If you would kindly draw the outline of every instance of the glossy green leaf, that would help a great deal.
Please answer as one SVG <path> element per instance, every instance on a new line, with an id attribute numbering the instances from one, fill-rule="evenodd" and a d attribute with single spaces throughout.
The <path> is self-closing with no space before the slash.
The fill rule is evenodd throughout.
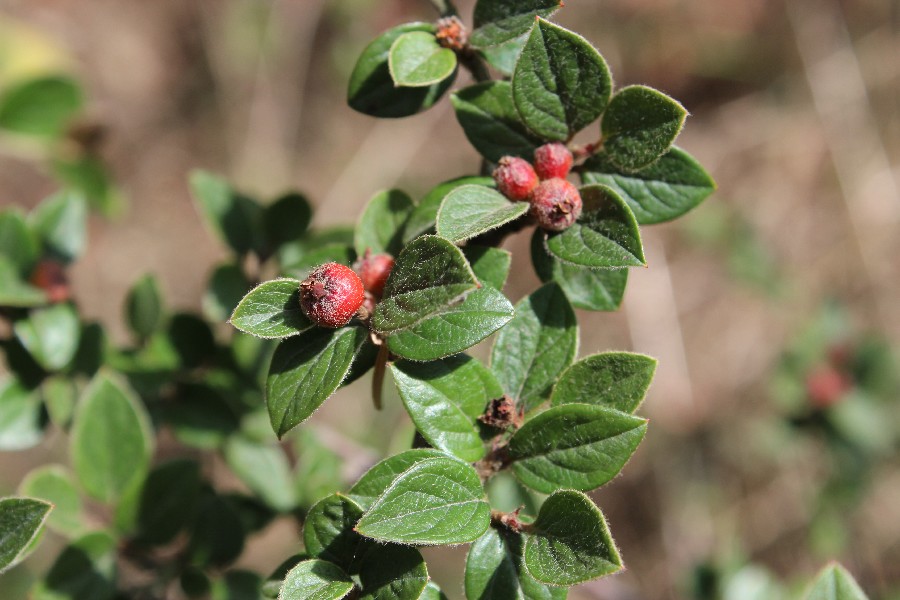
<path id="1" fill-rule="evenodd" d="M 565 588 L 551 587 L 534 579 L 523 567 L 522 558 L 524 547 L 524 540 L 522 535 L 504 528 L 500 529 L 489 528 L 487 532 L 472 544 L 467 556 L 465 572 L 465 591 L 467 600 L 497 600 L 510 599 L 533 600 L 564 600 L 568 592 Z"/>
<path id="2" fill-rule="evenodd" d="M 504 156 L 510 155 L 524 157 L 530 160 L 535 148 L 541 144 L 541 140 L 529 131 L 520 118 L 513 101 L 511 83 L 503 81 L 494 81 L 475 84 L 453 93 L 451 99 L 457 118 L 467 138 L 474 148 L 487 160 L 497 162 Z"/>
<path id="3" fill-rule="evenodd" d="M 502 390 L 491 372 L 477 360 L 465 355 L 457 355 L 439 361 L 420 363 L 401 361 L 391 365 L 391 372 L 405 406 L 416 428 L 431 445 L 468 462 L 475 462 L 484 456 L 485 450 L 481 439 L 478 419 L 484 412 L 489 400 L 502 396 Z"/>
<path id="4" fill-rule="evenodd" d="M 600 185 L 590 185 L 580 188 L 585 210 L 576 223 L 562 232 L 549 235 L 546 242 L 547 249 L 556 258 L 567 263 L 590 268 L 616 268 L 645 265 L 643 249 L 637 222 L 624 200 L 608 187 Z"/>
<path id="5" fill-rule="evenodd" d="M 418 462 L 428 459 L 446 456 L 443 452 L 428 448 L 408 450 L 382 460 L 370 468 L 348 491 L 348 496 L 364 509 L 368 509 L 385 491 L 398 476 Z"/>
<path id="6" fill-rule="evenodd" d="M 460 249 L 447 240 L 437 236 L 422 236 L 409 243 L 398 256 L 384 291 L 384 298 L 376 307 L 372 320 L 372 327 L 376 332 L 388 336 L 416 325 L 428 318 L 444 312 L 452 305 L 461 301 L 467 294 L 476 289 L 478 282 Z"/>
<path id="7" fill-rule="evenodd" d="M 392 43 L 388 58 L 389 71 L 395 84 L 400 87 L 425 87 L 436 84 L 453 75 L 457 66 L 456 56 L 453 51 L 440 45 L 433 33 L 421 31 L 413 31 L 402 34 Z"/>
<path id="8" fill-rule="evenodd" d="M 822 570 L 816 577 L 806 595 L 804 600 L 867 600 L 867 596 L 852 576 L 844 567 L 837 563 L 831 563 Z"/>
<path id="9" fill-rule="evenodd" d="M 225 321 L 230 317 L 241 300 L 249 291 L 251 286 L 240 267 L 231 263 L 224 263 L 215 268 L 203 296 L 202 305 L 204 313 L 210 320 L 218 322 Z"/>
<path id="10" fill-rule="evenodd" d="M 408 23 L 393 28 L 381 34 L 364 49 L 355 66 L 351 75 L 348 90 L 348 104 L 355 110 L 371 116 L 385 118 L 397 118 L 409 116 L 430 108 L 446 91 L 452 85 L 454 78 L 449 77 L 427 87 L 396 87 L 389 66 L 389 56 L 393 43 L 402 35 L 409 32 L 427 32 L 433 35 L 434 26 L 427 23 Z"/>
<path id="11" fill-rule="evenodd" d="M 312 218 L 312 208 L 305 196 L 296 192 L 290 192 L 281 196 L 264 208 L 263 223 L 266 238 L 270 251 L 276 249 L 285 243 L 294 241 L 299 239 L 306 233 Z"/>
<path id="12" fill-rule="evenodd" d="M 353 529 L 363 514 L 363 509 L 351 499 L 343 495 L 335 493 L 324 498 L 315 504 L 309 511 L 304 522 L 303 535 L 305 549 L 311 556 L 332 562 L 351 574 L 358 573 L 360 555 L 365 550 L 364 546 L 372 542 L 364 538 Z"/>
<path id="13" fill-rule="evenodd" d="M 512 257 L 509 251 L 497 248 L 467 244 L 463 249 L 464 254 L 477 278 L 484 285 L 488 285 L 501 292 L 509 275 Z"/>
<path id="14" fill-rule="evenodd" d="M 612 99 L 602 121 L 603 147 L 610 161 L 624 169 L 634 171 L 649 165 L 661 157 L 671 146 L 683 126 L 687 112 L 678 102 L 658 91 L 649 87 L 636 85 L 620 89 Z"/>
<path id="15" fill-rule="evenodd" d="M 33 210 L 29 216 L 29 223 L 40 239 L 46 252 L 55 258 L 67 263 L 76 260 L 82 253 L 86 245 L 87 211 L 87 203 L 81 194 L 73 192 L 60 192 L 46 199 Z"/>
<path id="16" fill-rule="evenodd" d="M 28 318 L 18 321 L 14 325 L 15 335 L 33 358 L 47 371 L 57 371 L 66 367 L 72 360 L 78 348 L 80 335 L 80 326 L 76 312 L 71 304 L 58 304 L 51 307 L 36 309 L 30 312 Z"/>
<path id="17" fill-rule="evenodd" d="M 420 600 L 448 600 L 447 597 L 433 581 L 428 581 L 419 599 Z"/>
<path id="18" fill-rule="evenodd" d="M 404 244 L 423 234 L 433 233 L 438 211 L 445 196 L 451 191 L 459 186 L 471 184 L 475 185 L 494 186 L 492 177 L 464 176 L 441 183 L 431 190 L 414 208 L 411 213 L 404 229 Z"/>
<path id="19" fill-rule="evenodd" d="M 567 404 L 550 408 L 530 419 L 514 434 L 509 443 L 510 454 L 514 461 L 513 472 L 524 484 L 542 493 L 551 493 L 563 487 L 588 491 L 605 484 L 617 475 L 634 452 L 646 433 L 647 420 L 604 407 L 580 404 Z"/>
<path id="20" fill-rule="evenodd" d="M 362 586 L 361 600 L 419 600 L 422 596 L 429 578 L 425 562 L 420 552 L 413 548 L 392 544 L 368 543 L 365 551 L 360 557 L 360 566 L 359 579 Z"/>
<path id="21" fill-rule="evenodd" d="M 657 364 L 656 359 L 645 355 L 623 352 L 607 352 L 586 357 L 580 360 L 563 372 L 553 391 L 551 402 L 552 406 L 575 403 L 605 406 L 629 413 L 634 413 L 643 401 L 654 375 Z"/>
<path id="22" fill-rule="evenodd" d="M 467 295 L 461 303 L 451 305 L 427 318 L 389 337 L 388 346 L 397 356 L 411 360 L 428 361 L 440 359 L 463 351 L 473 346 L 505 325 L 514 315 L 513 307 L 507 298 L 493 287 L 485 286 Z"/>
<path id="23" fill-rule="evenodd" d="M 16 379 L 4 377 L 0 380 L 0 450 L 5 451 L 23 450 L 37 445 L 43 438 L 44 421 L 43 423 L 41 400 L 37 393 L 29 389 Z"/>
<path id="24" fill-rule="evenodd" d="M 153 438 L 146 410 L 137 397 L 121 382 L 101 371 L 93 380 L 82 396 L 78 404 L 72 426 L 70 455 L 74 469 L 82 486 L 89 495 L 101 501 L 109 503 L 115 500 L 128 488 L 145 477 L 152 452 Z"/>
<path id="25" fill-rule="evenodd" d="M 405 193 L 399 190 L 392 189 L 379 192 L 370 200 L 361 216 L 357 225 L 354 243 L 355 250 L 359 256 L 363 255 L 368 248 L 374 254 L 382 253 L 388 253 L 395 256 L 400 252 L 403 246 L 404 227 L 407 220 L 414 207 L 412 199 Z"/>
<path id="26" fill-rule="evenodd" d="M 563 370 L 571 364 L 577 354 L 578 340 L 578 329 L 575 314 L 566 296 L 558 285 L 551 283 L 543 286 L 518 303 L 515 308 L 515 317 L 502 329 L 497 337 L 492 350 L 491 367 L 506 394 L 520 403 L 528 411 L 540 405 L 550 394 L 552 387 Z"/>
<path id="27" fill-rule="evenodd" d="M 47 297 L 42 290 L 23 281 L 16 265 L 6 255 L 0 255 L 0 306 L 13 307 L 30 307 L 42 305 L 47 302 Z"/>
<path id="28" fill-rule="evenodd" d="M 106 532 L 92 532 L 72 542 L 62 550 L 45 576 L 32 591 L 31 596 L 32 600 L 80 600 L 89 598 L 93 600 L 112 600 L 116 594 L 116 567 L 117 541 Z"/>
<path id="29" fill-rule="evenodd" d="M 305 553 L 298 553 L 284 560 L 269 576 L 263 583 L 261 587 L 261 597 L 271 600 L 277 600 L 284 579 L 289 571 L 302 561 L 307 560 L 312 557 Z"/>
<path id="30" fill-rule="evenodd" d="M 603 184 L 616 191 L 629 206 L 640 224 L 653 224 L 668 221 L 681 216 L 698 205 L 716 189 L 716 183 L 697 161 L 682 149 L 673 146 L 654 163 L 635 172 L 625 170 L 615 165 L 605 153 L 596 154 L 584 164 L 581 176 L 585 184 Z"/>
<path id="31" fill-rule="evenodd" d="M 76 81 L 64 76 L 48 76 L 26 80 L 7 88 L 0 98 L 0 128 L 17 133 L 47 137 L 61 136 L 69 122 L 82 107 L 84 101 L 82 92 Z"/>
<path id="32" fill-rule="evenodd" d="M 475 28 L 470 37 L 470 44 L 477 48 L 482 48 L 499 45 L 508 42 L 525 34 L 533 27 L 536 17 L 548 18 L 562 6 L 561 0 L 479 0 L 475 5 L 473 19 Z"/>
<path id="33" fill-rule="evenodd" d="M 337 566 L 324 560 L 311 559 L 300 562 L 286 574 L 279 596 L 279 600 L 339 600 L 347 595 L 354 588 L 354 584 L 347 574 Z"/>
<path id="34" fill-rule="evenodd" d="M 485 47 L 479 50 L 489 65 L 506 77 L 511 77 L 513 74 L 520 55 L 530 36 L 530 31 L 527 31 L 519 36 L 499 45 Z"/>
<path id="35" fill-rule="evenodd" d="M 612 574 L 622 569 L 622 562 L 603 515 L 586 495 L 572 490 L 562 490 L 551 495 L 542 506 L 533 527 L 533 533 L 526 541 L 524 559 L 526 569 L 536 580 L 553 585 L 569 586 Z"/>
<path id="36" fill-rule="evenodd" d="M 336 390 L 349 371 L 354 358 L 369 334 L 363 327 L 346 327 L 335 330 L 315 327 L 300 335 L 283 341 L 275 351 L 266 383 L 266 401 L 273 429 L 279 438 L 306 419 Z"/>
<path id="37" fill-rule="evenodd" d="M 252 250 L 258 250 L 263 247 L 264 209 L 258 202 L 234 190 L 227 181 L 211 173 L 198 170 L 190 174 L 190 185 L 193 196 L 207 224 L 217 236 L 238 254 L 245 254 Z"/>
<path id="38" fill-rule="evenodd" d="M 408 544 L 428 545 L 462 543 L 472 541 L 484 533 L 490 523 L 490 507 L 486 501 L 479 476 L 470 465 L 451 458 L 433 458 L 418 462 L 399 475 L 376 501 L 366 511 L 357 525 L 357 531 L 363 535 L 377 540 Z"/>
<path id="39" fill-rule="evenodd" d="M 317 267 L 328 262 L 332 262 L 349 266 L 353 264 L 356 259 L 356 253 L 352 246 L 341 243 L 329 243 L 322 246 L 305 251 L 301 256 L 289 263 L 284 264 L 282 270 L 284 275 L 302 281 Z"/>
<path id="40" fill-rule="evenodd" d="M 232 436 L 224 446 L 224 456 L 228 465 L 243 483 L 270 507 L 277 511 L 286 512 L 294 508 L 297 503 L 295 488 L 286 455 L 280 447 L 252 441 L 242 436 Z"/>
<path id="41" fill-rule="evenodd" d="M 140 278 L 130 289 L 126 298 L 125 311 L 127 324 L 138 339 L 143 340 L 150 337 L 162 324 L 164 310 L 162 296 L 157 279 L 151 273 Z"/>
<path id="42" fill-rule="evenodd" d="M 232 569 L 224 573 L 221 579 L 213 582 L 211 600 L 259 600 L 263 581 L 261 576 L 255 572 L 241 569 Z"/>
<path id="43" fill-rule="evenodd" d="M 19 493 L 28 497 L 40 499 L 50 503 L 53 507 L 46 522 L 48 528 L 67 536 L 77 535 L 85 529 L 83 510 L 83 503 L 70 473 L 67 469 L 59 465 L 50 464 L 39 467 L 30 472 L 22 481 L 19 487 Z"/>
<path id="44" fill-rule="evenodd" d="M 512 202 L 492 188 L 475 185 L 464 185 L 453 190 L 445 197 L 437 216 L 436 223 L 437 234 L 455 243 L 459 243 L 513 221 L 528 212 L 529 206 L 527 202 Z"/>
<path id="45" fill-rule="evenodd" d="M 554 281 L 560 286 L 574 307 L 594 311 L 617 311 L 623 298 L 628 276 L 628 269 L 593 269 L 562 262 L 548 253 L 545 247 L 546 234 L 536 227 L 531 242 L 531 259 L 536 273 L 543 283 Z"/>
<path id="46" fill-rule="evenodd" d="M 199 463 L 193 460 L 177 459 L 158 465 L 152 470 L 134 498 L 136 537 L 141 543 L 159 545 L 169 543 L 184 529 L 191 523 L 197 509 L 202 482 Z"/>
<path id="47" fill-rule="evenodd" d="M 13 566 L 21 560 L 24 554 L 40 531 L 53 507 L 51 503 L 40 499 L 22 497 L 0 498 L 0 573 Z"/>
<path id="48" fill-rule="evenodd" d="M 217 495 L 210 490 L 201 495 L 187 552 L 193 563 L 199 566 L 221 566 L 229 564 L 238 558 L 244 549 L 245 531 L 241 516 L 236 506 L 228 498 Z"/>
<path id="49" fill-rule="evenodd" d="M 529 38 L 518 59 L 512 81 L 513 100 L 523 122 L 535 134 L 547 140 L 567 141 L 577 132 L 598 118 L 606 108 L 612 89 L 612 81 L 609 69 L 603 57 L 581 36 L 539 18 L 532 28 Z"/>
<path id="50" fill-rule="evenodd" d="M 261 284 L 246 294 L 234 310 L 229 321 L 232 325 L 241 331 L 261 338 L 272 339 L 296 336 L 313 328 L 313 324 L 305 315 L 300 305 L 299 294 L 299 280 L 284 278 L 270 281 Z"/>
<path id="51" fill-rule="evenodd" d="M 38 239 L 28 227 L 25 217 L 16 207 L 0 211 L 0 255 L 9 261 L 15 268 L 22 279 L 27 277 L 39 256 L 40 249 Z"/>

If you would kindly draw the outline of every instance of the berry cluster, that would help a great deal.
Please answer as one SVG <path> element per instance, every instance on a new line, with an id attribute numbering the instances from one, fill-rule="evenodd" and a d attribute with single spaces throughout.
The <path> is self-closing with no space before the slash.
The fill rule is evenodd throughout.
<path id="1" fill-rule="evenodd" d="M 566 179 L 573 164 L 573 155 L 563 143 L 550 143 L 538 147 L 534 153 L 534 165 L 519 157 L 507 156 L 501 158 L 493 174 L 498 190 L 512 201 L 530 201 L 530 213 L 540 227 L 547 231 L 563 231 L 576 221 L 582 210 L 582 200 L 578 189 Z"/>

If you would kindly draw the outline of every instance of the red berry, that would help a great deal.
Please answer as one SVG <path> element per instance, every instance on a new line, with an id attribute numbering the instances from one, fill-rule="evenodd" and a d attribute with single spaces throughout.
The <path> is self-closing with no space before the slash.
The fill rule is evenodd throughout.
<path id="1" fill-rule="evenodd" d="M 511 200 L 518 201 L 526 201 L 529 195 L 537 186 L 539 182 L 536 172 L 530 163 L 519 157 L 505 156 L 500 159 L 497 167 L 492 174 L 499 190 L 505 196 Z"/>
<path id="2" fill-rule="evenodd" d="M 573 224 L 580 215 L 582 208 L 582 200 L 578 189 L 566 179 L 554 178 L 542 182 L 534 191 L 530 198 L 531 206 L 530 213 L 542 229 L 556 232 L 565 230 Z"/>
<path id="3" fill-rule="evenodd" d="M 44 259 L 39 262 L 31 273 L 30 280 L 31 284 L 43 290 L 51 303 L 59 303 L 67 301 L 71 296 L 71 291 L 63 265 L 56 261 L 49 259 Z"/>
<path id="4" fill-rule="evenodd" d="M 322 327 L 337 328 L 347 324 L 357 312 L 364 300 L 364 288 L 359 276 L 350 268 L 337 263 L 326 263 L 313 270 L 306 279 L 300 283 L 300 304 L 307 316 L 314 322 Z"/>
<path id="5" fill-rule="evenodd" d="M 806 390 L 810 403 L 817 408 L 826 408 L 839 402 L 852 387 L 852 383 L 847 376 L 832 367 L 820 367 L 809 373 L 806 379 Z"/>
<path id="6" fill-rule="evenodd" d="M 378 254 L 372 255 L 368 248 L 362 257 L 354 264 L 353 268 L 359 276 L 362 281 L 365 290 L 377 298 L 381 297 L 389 275 L 393 268 L 395 262 L 393 257 L 389 254 Z"/>
<path id="7" fill-rule="evenodd" d="M 543 180 L 555 178 L 567 178 L 573 162 L 573 155 L 565 145 L 557 142 L 558 143 L 548 143 L 537 148 L 534 152 L 534 168 L 538 176 Z"/>

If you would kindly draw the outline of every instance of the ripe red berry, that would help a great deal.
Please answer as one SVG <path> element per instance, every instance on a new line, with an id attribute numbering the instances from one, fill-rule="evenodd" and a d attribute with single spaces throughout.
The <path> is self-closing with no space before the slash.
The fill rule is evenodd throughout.
<path id="1" fill-rule="evenodd" d="M 542 182 L 531 195 L 530 200 L 531 204 L 530 213 L 542 229 L 555 232 L 562 231 L 571 226 L 580 215 L 582 208 L 582 200 L 578 189 L 566 179 L 554 178 Z"/>
<path id="2" fill-rule="evenodd" d="M 381 298 L 386 283 L 395 262 L 393 257 L 389 254 L 375 254 L 374 256 L 368 248 L 362 257 L 354 264 L 353 268 L 359 276 L 362 281 L 365 290 L 377 298 Z"/>
<path id="3" fill-rule="evenodd" d="M 359 276 L 350 268 L 337 263 L 326 263 L 313 270 L 306 279 L 300 283 L 300 304 L 307 316 L 314 322 L 322 327 L 337 328 L 347 324 L 358 311 L 364 300 L 364 288 Z"/>
<path id="4" fill-rule="evenodd" d="M 852 387 L 852 383 L 848 376 L 829 366 L 822 366 L 808 374 L 806 380 L 806 390 L 810 403 L 817 408 L 824 409 L 839 402 Z"/>
<path id="5" fill-rule="evenodd" d="M 59 303 L 67 301 L 71 296 L 71 291 L 63 265 L 54 260 L 48 259 L 44 259 L 39 262 L 32 272 L 29 280 L 31 284 L 43 290 L 51 303 Z"/>
<path id="6" fill-rule="evenodd" d="M 539 180 L 535 171 L 531 164 L 522 158 L 505 156 L 500 159 L 497 167 L 492 174 L 500 192 L 509 199 L 515 201 L 526 201 L 530 193 L 537 187 Z"/>
<path id="7" fill-rule="evenodd" d="M 556 178 L 567 178 L 573 162 L 573 155 L 565 145 L 557 142 L 558 143 L 548 143 L 537 148 L 534 152 L 534 169 L 541 180 Z"/>

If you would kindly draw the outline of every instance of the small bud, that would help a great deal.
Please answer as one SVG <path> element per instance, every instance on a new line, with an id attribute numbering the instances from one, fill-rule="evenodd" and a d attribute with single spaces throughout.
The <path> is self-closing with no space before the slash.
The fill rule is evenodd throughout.
<path id="1" fill-rule="evenodd" d="M 566 178 L 571 170 L 573 159 L 573 155 L 565 145 L 557 142 L 558 143 L 548 143 L 537 148 L 534 152 L 534 169 L 541 180 L 545 180 L 555 178 Z"/>
<path id="2" fill-rule="evenodd" d="M 371 254 L 371 250 L 367 249 L 364 254 L 353 266 L 353 268 L 359 276 L 362 281 L 365 290 L 378 299 L 382 297 L 384 288 L 388 278 L 395 264 L 394 258 L 389 254 Z"/>
<path id="3" fill-rule="evenodd" d="M 526 201 L 530 193 L 537 187 L 539 180 L 535 171 L 531 164 L 521 158 L 509 156 L 504 156 L 500 160 L 492 175 L 500 192 L 509 199 L 515 201 Z"/>
<path id="4" fill-rule="evenodd" d="M 300 304 L 307 316 L 315 323 L 323 327 L 337 328 L 347 324 L 356 314 L 364 300 L 364 287 L 359 277 L 351 268 L 335 263 L 326 263 L 313 270 L 305 280 L 300 283 Z"/>
<path id="5" fill-rule="evenodd" d="M 582 206 L 582 200 L 578 189 L 566 179 L 554 178 L 542 182 L 530 196 L 531 208 L 530 213 L 542 229 L 553 232 L 563 231 L 572 225 L 581 214 Z"/>
<path id="6" fill-rule="evenodd" d="M 437 20 L 435 37 L 441 46 L 458 52 L 464 50 L 468 43 L 468 33 L 460 19 L 454 16 L 450 16 Z"/>

